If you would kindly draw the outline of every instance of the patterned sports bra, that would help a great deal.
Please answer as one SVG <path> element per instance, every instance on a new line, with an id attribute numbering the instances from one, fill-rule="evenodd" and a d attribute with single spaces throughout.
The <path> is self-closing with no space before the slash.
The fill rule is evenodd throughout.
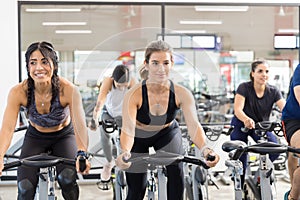
<path id="1" fill-rule="evenodd" d="M 37 112 L 34 92 L 32 92 L 32 99 L 30 107 L 29 105 L 28 113 L 29 121 L 30 121 L 42 127 L 52 127 L 57 126 L 61 124 L 67 119 L 70 114 L 69 106 L 63 107 L 61 105 L 59 100 L 59 96 L 56 97 L 53 103 L 50 107 L 50 112 L 45 114 L 41 114 Z"/>

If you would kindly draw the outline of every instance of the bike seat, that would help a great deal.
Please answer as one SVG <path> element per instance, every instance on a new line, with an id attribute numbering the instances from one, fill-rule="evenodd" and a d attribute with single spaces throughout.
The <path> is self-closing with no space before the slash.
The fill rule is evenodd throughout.
<path id="1" fill-rule="evenodd" d="M 232 141 L 228 141 L 224 142 L 222 146 L 222 150 L 226 152 L 229 152 L 236 149 L 241 148 L 245 148 L 247 146 L 245 142 L 238 140 L 234 140 Z"/>

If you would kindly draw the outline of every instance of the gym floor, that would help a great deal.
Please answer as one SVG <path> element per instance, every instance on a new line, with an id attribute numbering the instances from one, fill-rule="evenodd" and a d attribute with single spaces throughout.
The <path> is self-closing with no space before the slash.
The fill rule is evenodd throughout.
<path id="1" fill-rule="evenodd" d="M 80 189 L 80 200 L 93 200 L 97 199 L 106 200 L 112 200 L 113 196 L 112 189 L 105 191 L 98 189 L 97 184 L 98 180 L 93 179 L 86 181 L 79 181 Z M 209 196 L 210 200 L 217 200 L 221 199 L 228 200 L 234 200 L 234 189 L 233 182 L 229 180 L 223 181 L 225 180 L 218 176 L 214 178 L 214 179 L 219 189 L 214 185 L 209 186 Z M 17 188 L 16 183 L 12 181 L 11 183 L 6 184 L 2 184 L 0 180 L 0 200 L 13 200 L 17 199 Z M 277 199 L 283 199 L 285 192 L 289 190 L 290 185 L 285 179 L 287 171 L 278 171 L 280 172 L 277 176 L 277 185 L 276 183 L 277 191 Z M 214 168 L 217 171 L 224 171 L 226 167 L 224 169 L 224 162 L 227 157 L 226 153 L 220 150 L 218 153 L 220 156 L 220 164 Z M 95 146 L 100 140 L 98 132 L 89 131 L 91 147 Z M 216 150 L 221 149 L 221 146 L 224 141 L 228 140 L 228 136 L 222 135 L 215 143 L 211 144 Z M 58 200 L 63 200 L 61 193 L 57 188 L 56 193 L 58 196 Z M 99 162 L 103 162 L 102 159 L 99 159 Z M 145 200 L 147 199 L 145 196 Z"/>
<path id="2" fill-rule="evenodd" d="M 112 200 L 113 196 L 112 189 L 105 191 L 98 189 L 96 182 L 92 183 L 79 183 L 80 185 L 80 199 L 83 200 L 93 200 L 97 199 L 106 200 Z M 217 200 L 221 199 L 226 200 L 233 200 L 234 198 L 233 184 L 231 183 L 228 185 L 224 184 L 221 180 L 215 181 L 219 188 L 218 190 L 215 186 L 209 186 L 209 194 L 210 200 Z M 17 199 L 17 186 L 14 184 L 10 185 L 0 185 L 0 200 L 13 200 Z M 284 194 L 289 188 L 289 183 L 288 183 L 280 178 L 277 178 L 277 199 L 283 199 Z M 61 196 L 60 190 L 56 190 L 58 196 L 58 200 L 64 200 Z M 145 200 L 147 199 L 146 197 Z"/>

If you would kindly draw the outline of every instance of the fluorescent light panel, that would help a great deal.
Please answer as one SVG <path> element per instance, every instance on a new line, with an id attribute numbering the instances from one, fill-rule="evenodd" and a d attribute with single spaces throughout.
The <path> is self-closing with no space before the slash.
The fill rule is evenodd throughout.
<path id="1" fill-rule="evenodd" d="M 45 26 L 69 26 L 67 25 L 75 26 L 80 25 L 78 26 L 85 25 L 87 24 L 87 22 L 43 22 L 42 25 Z"/>
<path id="2" fill-rule="evenodd" d="M 56 30 L 55 33 L 58 34 L 89 34 L 93 32 L 90 30 Z"/>
<path id="3" fill-rule="evenodd" d="M 195 10 L 198 11 L 207 12 L 211 11 L 212 12 L 244 12 L 248 11 L 249 7 L 250 6 L 195 6 Z"/>
<path id="4" fill-rule="evenodd" d="M 222 24 L 222 21 L 218 20 L 180 20 L 179 23 L 182 24 L 190 24 L 195 25 L 199 24 L 204 25 L 218 25 Z"/>
<path id="5" fill-rule="evenodd" d="M 299 29 L 278 29 L 278 33 L 299 33 Z"/>
<path id="6" fill-rule="evenodd" d="M 193 34 L 191 33 L 196 34 L 201 34 L 206 33 L 206 30 L 175 30 L 170 32 L 174 33 L 178 33 L 187 34 Z"/>
<path id="7" fill-rule="evenodd" d="M 79 8 L 28 8 L 27 7 L 26 12 L 79 12 L 82 10 Z"/>

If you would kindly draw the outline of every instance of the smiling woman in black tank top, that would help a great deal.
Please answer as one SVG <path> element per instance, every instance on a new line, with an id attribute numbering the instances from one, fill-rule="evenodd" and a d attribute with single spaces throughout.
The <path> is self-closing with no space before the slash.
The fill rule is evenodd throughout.
<path id="1" fill-rule="evenodd" d="M 135 157 L 142 153 L 148 152 L 148 147 L 154 147 L 155 150 L 161 149 L 176 153 L 183 153 L 181 138 L 181 132 L 177 122 L 175 119 L 178 109 L 182 109 L 188 129 L 191 138 L 196 145 L 200 149 L 205 147 L 205 137 L 203 129 L 198 121 L 194 99 L 190 91 L 184 87 L 169 80 L 169 73 L 174 64 L 172 53 L 172 49 L 165 41 L 153 41 L 146 47 L 144 65 L 145 70 L 147 70 L 147 75 L 146 79 L 129 90 L 125 96 L 123 104 L 123 123 L 120 141 L 123 152 L 116 160 L 117 165 L 122 169 L 126 169 L 126 176 L 128 184 L 128 193 L 127 200 L 143 200 L 146 187 L 146 165 L 141 174 L 140 171 L 136 171 L 136 165 L 123 162 L 123 157 Z M 177 164 L 173 164 L 166 166 L 168 179 L 167 188 L 167 194 L 168 198 L 173 200 L 182 199 L 183 193 L 183 176 L 182 163 Z M 215 166 L 219 160 L 219 156 L 214 153 L 212 149 L 205 151 L 205 157 L 209 154 L 214 154 L 217 158 L 213 161 L 208 161 L 207 164 L 211 167 Z"/>

